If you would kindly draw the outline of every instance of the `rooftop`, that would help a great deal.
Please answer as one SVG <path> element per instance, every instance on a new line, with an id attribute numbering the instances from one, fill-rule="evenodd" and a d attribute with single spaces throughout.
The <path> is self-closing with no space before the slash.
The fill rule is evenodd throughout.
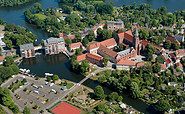
<path id="1" fill-rule="evenodd" d="M 102 58 L 103 57 L 98 56 L 93 54 L 87 53 L 87 57 L 93 58 L 100 61 Z"/>
<path id="2" fill-rule="evenodd" d="M 124 60 L 122 59 L 116 64 L 119 65 L 131 66 L 135 66 L 136 64 L 136 62 L 131 60 Z"/>
<path id="3" fill-rule="evenodd" d="M 44 45 L 51 44 L 55 43 L 64 42 L 64 38 L 57 38 L 51 37 L 45 40 L 44 41 Z"/>
<path id="4" fill-rule="evenodd" d="M 77 61 L 81 61 L 86 59 L 86 54 L 82 54 L 82 55 L 77 56 Z"/>
<path id="5" fill-rule="evenodd" d="M 131 53 L 131 52 L 133 48 L 128 48 L 128 49 L 118 52 L 117 54 L 121 55 L 119 56 L 124 56 L 130 53 Z"/>
<path id="6" fill-rule="evenodd" d="M 0 56 L 0 61 L 3 61 L 3 56 Z"/>
<path id="7" fill-rule="evenodd" d="M 81 111 L 70 105 L 64 102 L 62 103 L 51 111 L 54 112 L 56 114 L 79 114 Z"/>
<path id="8" fill-rule="evenodd" d="M 99 49 L 97 50 L 99 50 L 107 55 L 112 56 L 110 57 L 116 58 L 117 57 L 117 53 L 114 51 L 105 47 L 106 46 L 101 45 Z"/>
<path id="9" fill-rule="evenodd" d="M 176 40 L 180 45 L 180 42 L 176 39 L 172 37 L 168 36 L 167 37 L 165 41 L 169 41 L 168 40 L 172 43 L 174 43 Z"/>
<path id="10" fill-rule="evenodd" d="M 33 43 L 28 43 L 30 44 L 26 44 L 20 45 L 20 49 L 24 49 L 22 50 L 29 49 L 34 49 Z"/>
<path id="11" fill-rule="evenodd" d="M 72 49 L 73 48 L 78 48 L 83 46 L 81 42 L 76 42 L 78 43 L 73 43 L 68 46 Z"/>

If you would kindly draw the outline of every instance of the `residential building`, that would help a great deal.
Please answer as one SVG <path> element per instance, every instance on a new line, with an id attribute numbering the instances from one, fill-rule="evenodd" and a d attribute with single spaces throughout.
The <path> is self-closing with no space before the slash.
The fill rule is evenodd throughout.
<path id="1" fill-rule="evenodd" d="M 3 63 L 3 59 L 4 60 L 3 56 L 0 56 L 0 65 L 4 64 Z"/>
<path id="2" fill-rule="evenodd" d="M 177 63 L 175 63 L 175 68 L 177 68 L 178 66 L 179 70 L 183 71 L 183 65 L 179 62 Z"/>
<path id="3" fill-rule="evenodd" d="M 125 60 L 121 59 L 120 61 L 116 63 L 116 69 L 123 70 L 129 70 L 131 65 L 133 67 L 135 68 L 136 66 L 136 62 L 131 60 Z"/>
<path id="4" fill-rule="evenodd" d="M 169 81 L 168 86 L 174 86 L 174 87 L 178 85 L 178 83 L 174 82 L 170 82 Z"/>
<path id="5" fill-rule="evenodd" d="M 101 45 L 102 45 L 108 48 L 109 49 L 111 49 L 115 47 L 116 45 L 117 47 L 117 44 L 114 38 L 112 38 L 110 39 L 104 40 L 104 41 L 89 45 L 87 48 L 87 52 L 92 53 L 97 53 L 97 51 Z"/>
<path id="6" fill-rule="evenodd" d="M 28 43 L 30 44 L 26 44 L 20 45 L 20 53 L 21 57 L 26 58 L 36 57 L 35 56 L 35 50 L 33 44 L 34 43 Z"/>
<path id="7" fill-rule="evenodd" d="M 135 49 L 132 47 L 130 48 L 129 48 L 125 50 L 118 52 L 117 54 L 121 56 L 120 59 L 126 60 L 132 58 L 136 57 L 137 53 Z"/>
<path id="8" fill-rule="evenodd" d="M 168 36 L 167 36 L 165 41 L 169 41 L 168 40 L 172 43 L 174 43 L 176 40 L 180 46 L 180 42 L 176 39 L 172 37 Z"/>
<path id="9" fill-rule="evenodd" d="M 86 59 L 87 60 L 91 63 L 95 64 L 99 66 L 103 66 L 101 65 L 103 64 L 102 57 L 92 54 L 88 53 L 87 52 Z"/>
<path id="10" fill-rule="evenodd" d="M 167 69 L 165 64 L 160 64 L 161 66 L 161 72 L 167 71 L 165 70 Z"/>
<path id="11" fill-rule="evenodd" d="M 116 20 L 118 21 L 107 21 L 107 29 L 110 30 L 116 30 L 122 28 L 124 28 L 124 22 L 120 19 Z"/>
<path id="12" fill-rule="evenodd" d="M 114 51 L 110 49 L 109 49 L 106 47 L 102 45 L 100 45 L 99 49 L 97 51 L 98 54 L 104 57 L 104 56 L 108 55 L 106 56 L 109 56 L 111 62 L 116 63 L 117 61 L 118 59 L 119 61 L 120 56 L 121 55 L 119 55 Z"/>
<path id="13" fill-rule="evenodd" d="M 177 35 L 173 36 L 176 37 L 174 38 L 180 42 L 182 42 L 180 41 L 184 42 L 184 35 Z"/>
<path id="14" fill-rule="evenodd" d="M 45 54 L 49 54 L 50 55 L 54 54 L 58 54 L 65 50 L 65 43 L 64 38 L 60 37 L 62 38 L 56 38 L 50 37 L 52 38 L 49 38 L 45 40 L 44 41 Z"/>
<path id="15" fill-rule="evenodd" d="M 164 54 L 160 55 L 164 58 L 165 62 L 164 63 L 166 66 L 168 68 L 173 65 L 173 63 L 170 57 L 166 54 Z"/>
<path id="16" fill-rule="evenodd" d="M 136 64 L 136 68 L 144 67 L 146 63 L 142 62 L 140 62 Z"/>
<path id="17" fill-rule="evenodd" d="M 143 39 L 140 43 L 141 45 L 141 50 L 143 51 L 148 43 L 152 44 L 158 51 L 161 51 L 162 48 L 157 45 L 154 44 L 150 42 Z"/>
<path id="18" fill-rule="evenodd" d="M 179 49 L 178 51 L 177 49 L 175 53 L 177 57 L 181 57 L 185 56 L 185 49 Z"/>
<path id="19" fill-rule="evenodd" d="M 75 42 L 75 35 L 74 35 L 68 34 L 70 35 L 67 35 L 63 37 L 65 41 L 68 37 L 72 42 Z"/>
<path id="20" fill-rule="evenodd" d="M 91 30 L 93 30 L 95 35 L 96 38 L 97 36 L 97 32 L 98 28 L 104 29 L 102 28 L 106 25 L 102 23 L 99 24 L 97 24 L 91 27 Z"/>
<path id="21" fill-rule="evenodd" d="M 73 43 L 69 45 L 69 49 L 70 51 L 73 50 L 80 48 L 84 49 L 84 47 L 81 42 L 76 42 L 78 43 Z"/>

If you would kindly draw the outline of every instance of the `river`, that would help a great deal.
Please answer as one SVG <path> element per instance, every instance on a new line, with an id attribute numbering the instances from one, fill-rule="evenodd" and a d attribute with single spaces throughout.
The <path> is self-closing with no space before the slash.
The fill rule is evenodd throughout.
<path id="1" fill-rule="evenodd" d="M 36 73 L 39 76 L 43 77 L 45 72 L 54 73 L 52 74 L 57 74 L 62 78 L 76 82 L 78 82 L 85 77 L 82 76 L 74 73 L 69 70 L 69 62 L 68 58 L 64 55 L 62 54 L 58 54 L 60 55 L 43 56 L 45 55 L 37 56 L 34 58 L 28 59 L 24 59 L 24 60 L 20 66 L 22 68 L 30 69 L 32 73 Z M 35 43 L 40 43 L 42 39 L 46 39 L 49 37 L 46 32 L 43 31 L 34 26 L 29 24 L 25 22 L 25 19 L 23 13 L 26 9 L 30 9 L 28 8 L 32 7 L 35 2 L 39 2 L 42 6 L 43 8 L 52 7 L 59 7 L 63 4 L 58 4 L 56 0 L 33 0 L 33 1 L 21 6 L 11 8 L 11 7 L 6 8 L 0 7 L 0 18 L 2 18 L 10 24 L 20 25 L 24 27 L 28 27 L 32 32 L 38 36 L 38 41 Z M 152 5 L 152 8 L 156 9 L 162 6 L 166 6 L 168 10 L 172 12 L 176 10 L 180 10 L 184 9 L 185 0 L 115 0 L 115 6 L 119 7 L 123 4 L 128 4 L 132 5 L 134 1 L 135 2 L 136 2 L 138 6 L 140 3 L 147 3 Z M 147 104 L 144 103 L 139 100 L 132 99 L 125 94 L 123 94 L 124 99 L 123 101 L 129 105 L 133 106 L 135 108 L 140 111 L 145 113 L 146 114 L 150 114 L 154 113 Z M 93 88 L 99 84 L 97 81 L 93 81 L 89 79 L 83 84 L 91 88 Z M 105 93 L 108 94 L 111 92 L 107 87 L 103 86 Z M 109 0 L 105 0 L 106 4 Z"/>

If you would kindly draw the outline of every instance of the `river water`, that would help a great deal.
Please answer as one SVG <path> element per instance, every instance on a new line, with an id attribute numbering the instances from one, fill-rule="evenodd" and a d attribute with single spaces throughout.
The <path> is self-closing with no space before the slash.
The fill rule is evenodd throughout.
<path id="1" fill-rule="evenodd" d="M 69 62 L 68 58 L 64 55 L 62 54 L 58 54 L 60 55 L 43 56 L 45 55 L 37 56 L 34 58 L 28 59 L 24 59 L 21 65 L 19 66 L 22 68 L 30 69 L 32 73 L 36 73 L 38 76 L 43 77 L 45 72 L 54 73 L 52 74 L 57 74 L 62 78 L 76 82 L 78 82 L 85 77 L 82 76 L 74 73 L 69 70 Z M 29 9 L 35 2 L 39 2 L 42 6 L 44 8 L 50 7 L 54 7 L 58 8 L 63 4 L 58 4 L 56 0 L 33 0 L 33 1 L 21 6 L 11 8 L 11 7 L 6 8 L 0 7 L 0 18 L 2 18 L 10 24 L 20 25 L 24 27 L 28 27 L 32 32 L 38 36 L 38 41 L 35 43 L 40 43 L 42 39 L 46 39 L 49 37 L 46 32 L 43 31 L 39 29 L 33 25 L 31 25 L 25 22 L 25 19 L 23 13 L 25 9 Z M 156 9 L 162 6 L 166 6 L 168 10 L 172 12 L 176 10 L 182 10 L 185 8 L 184 3 L 185 5 L 185 0 L 115 0 L 115 6 L 119 7 L 123 4 L 128 4 L 132 5 L 134 1 L 135 2 L 136 2 L 138 6 L 140 3 L 147 3 L 152 5 L 152 8 Z M 138 110 L 147 114 L 152 114 L 156 113 L 152 110 L 151 110 L 149 106 L 142 102 L 138 100 L 134 99 L 132 99 L 125 94 L 123 94 L 124 99 L 123 101 L 128 104 L 132 106 Z M 89 79 L 83 84 L 91 88 L 93 88 L 99 84 L 97 81 L 93 81 Z M 103 86 L 105 93 L 108 94 L 111 92 L 107 87 Z M 106 4 L 109 0 L 105 0 Z"/>

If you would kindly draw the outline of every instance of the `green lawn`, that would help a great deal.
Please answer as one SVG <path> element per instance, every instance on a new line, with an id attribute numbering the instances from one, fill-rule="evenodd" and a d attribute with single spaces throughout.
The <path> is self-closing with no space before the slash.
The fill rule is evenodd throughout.
<path id="1" fill-rule="evenodd" d="M 67 89 L 69 89 L 75 84 L 71 83 L 67 83 L 67 86 L 66 84 Z M 60 84 L 56 84 L 59 86 L 63 87 L 65 85 L 61 84 L 63 85 Z"/>
<path id="2" fill-rule="evenodd" d="M 39 13 L 37 14 L 33 14 L 39 18 L 39 19 L 44 20 L 47 16 Z"/>

